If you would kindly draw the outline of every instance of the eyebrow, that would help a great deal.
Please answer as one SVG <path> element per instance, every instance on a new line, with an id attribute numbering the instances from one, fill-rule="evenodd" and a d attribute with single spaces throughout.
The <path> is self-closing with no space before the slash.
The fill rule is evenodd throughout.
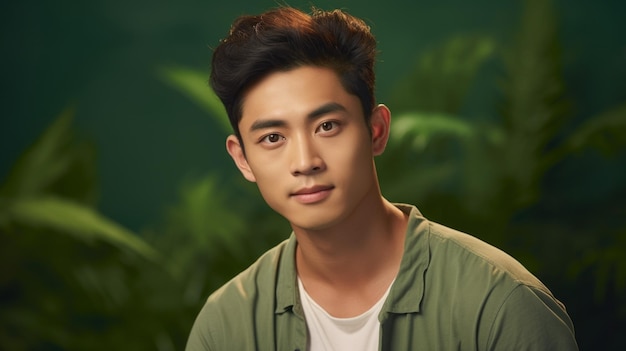
<path id="1" fill-rule="evenodd" d="M 319 107 L 311 112 L 307 115 L 307 119 L 312 120 L 324 115 L 335 112 L 340 111 L 346 111 L 346 108 L 342 105 L 338 103 L 334 102 L 330 102 Z"/>
<path id="2" fill-rule="evenodd" d="M 308 113 L 307 118 L 308 121 L 314 120 L 324 115 L 335 112 L 340 111 L 346 111 L 346 108 L 342 105 L 338 103 L 334 102 L 330 102 L 323 105 Z M 253 123 L 250 128 L 251 132 L 263 129 L 270 128 L 283 127 L 287 124 L 284 120 L 274 119 L 267 119 L 265 120 L 258 120 Z"/>

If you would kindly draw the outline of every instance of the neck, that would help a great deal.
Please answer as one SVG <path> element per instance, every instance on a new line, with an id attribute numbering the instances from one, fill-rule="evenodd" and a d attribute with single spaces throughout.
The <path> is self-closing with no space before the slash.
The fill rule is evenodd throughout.
<path id="1" fill-rule="evenodd" d="M 306 282 L 330 286 L 338 290 L 352 290 L 374 285 L 386 288 L 396 276 L 403 253 L 406 219 L 403 213 L 377 193 L 369 201 L 365 201 L 346 219 L 333 227 L 315 231 L 293 228 L 298 241 L 296 261 L 299 276 Z"/>

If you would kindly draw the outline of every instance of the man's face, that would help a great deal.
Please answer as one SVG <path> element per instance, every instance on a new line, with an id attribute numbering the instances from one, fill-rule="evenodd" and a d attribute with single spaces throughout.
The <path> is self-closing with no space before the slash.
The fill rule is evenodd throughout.
<path id="1" fill-rule="evenodd" d="M 265 201 L 295 227 L 312 230 L 319 230 L 328 228 L 346 219 L 361 205 L 379 194 L 373 157 L 384 149 L 388 124 L 388 113 L 385 123 L 381 122 L 381 113 L 376 109 L 372 117 L 372 135 L 367 127 L 359 99 L 345 91 L 334 71 L 325 68 L 306 66 L 283 72 L 272 73 L 251 88 L 244 97 L 243 112 L 239 125 L 242 140 L 245 147 L 245 157 L 236 137 L 230 136 L 227 140 L 227 149 L 246 179 L 256 182 Z M 382 148 L 374 141 L 380 133 L 385 134 Z"/>

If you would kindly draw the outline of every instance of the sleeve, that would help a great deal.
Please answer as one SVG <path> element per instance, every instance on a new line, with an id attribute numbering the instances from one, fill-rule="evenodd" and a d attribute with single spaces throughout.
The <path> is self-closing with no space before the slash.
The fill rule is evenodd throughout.
<path id="1" fill-rule="evenodd" d="M 575 339 L 573 323 L 567 314 L 565 307 L 548 292 L 524 285 L 518 285 L 507 297 L 502 304 L 493 322 L 488 340 L 487 350 L 579 350 Z"/>

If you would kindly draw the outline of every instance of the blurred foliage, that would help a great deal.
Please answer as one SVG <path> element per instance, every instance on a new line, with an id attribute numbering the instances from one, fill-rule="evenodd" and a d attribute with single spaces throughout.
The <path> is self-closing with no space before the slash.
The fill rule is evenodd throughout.
<path id="1" fill-rule="evenodd" d="M 47 132 L 28 149 L 23 154 L 6 178 L 5 182 L 0 185 L 0 195 L 4 198 L 26 198 L 48 193 L 52 193 L 64 197 L 71 198 L 81 203 L 88 204 L 94 204 L 96 196 L 96 173 L 93 161 L 95 154 L 94 146 L 77 138 L 69 132 L 73 114 L 73 109 L 69 108 L 50 126 Z"/>
<path id="2" fill-rule="evenodd" d="M 164 350 L 173 348 L 173 333 L 180 328 L 181 314 L 177 286 L 161 267 L 161 256 L 147 243 L 134 234 L 99 214 L 93 207 L 96 192 L 93 148 L 75 137 L 71 130 L 72 110 L 66 110 L 20 158 L 0 188 L 0 289 L 1 303 L 0 349 L 11 350 L 67 349 L 74 350 L 119 349 L 121 344 L 133 349 L 140 349 L 159 344 L 165 345 Z"/>
<path id="3" fill-rule="evenodd" d="M 392 201 L 414 203 L 430 218 L 480 237 L 512 254 L 540 277 L 567 306 L 576 326 L 581 348 L 618 349 L 625 341 L 619 330 L 626 327 L 626 208 L 623 201 L 626 189 L 620 181 L 598 197 L 582 191 L 574 178 L 605 179 L 606 164 L 623 160 L 626 149 L 626 102 L 577 121 L 563 78 L 557 20 L 549 1 L 527 0 L 515 38 L 499 43 L 490 37 L 458 36 L 425 53 L 398 86 L 390 105 L 394 114 L 388 150 L 377 161 L 383 192 Z M 0 291 L 1 301 L 0 350 L 53 349 L 81 350 L 128 349 L 182 350 L 194 318 L 210 292 L 250 264 L 260 254 L 288 236 L 289 225 L 265 205 L 254 184 L 247 183 L 234 168 L 184 180 L 178 201 L 166 209 L 162 220 L 137 235 L 101 215 L 94 207 L 97 197 L 94 148 L 71 133 L 71 109 L 63 113 L 21 157 L 0 187 Z M 224 138 L 230 130 L 224 109 L 206 84 L 207 73 L 178 67 L 164 67 L 157 72 L 164 81 L 185 95 L 221 123 Z M 468 95 L 476 86 L 476 79 L 487 65 L 498 67 L 494 83 L 502 94 L 492 111 L 470 111 L 467 106 Z"/>
<path id="4" fill-rule="evenodd" d="M 425 53 L 417 62 L 412 72 L 409 72 L 406 78 L 399 82 L 393 92 L 390 105 L 399 110 L 413 109 L 418 105 L 421 111 L 445 113 L 458 113 L 467 95 L 468 90 L 481 65 L 494 54 L 495 44 L 491 38 L 460 36 L 452 38 L 441 47 Z"/>
<path id="5" fill-rule="evenodd" d="M 186 303 L 195 307 L 197 312 L 210 292 L 214 290 L 249 264 L 265 250 L 284 239 L 289 230 L 287 223 L 266 207 L 260 198 L 250 193 L 257 190 L 237 179 L 233 182 L 220 181 L 214 174 L 184 182 L 179 201 L 167 211 L 164 222 L 155 229 L 150 229 L 144 234 L 160 252 L 167 253 L 165 264 L 168 270 L 178 281 L 184 293 L 183 297 Z"/>
<path id="6" fill-rule="evenodd" d="M 207 75 L 191 69 L 180 67 L 164 67 L 159 70 L 161 78 L 167 83 L 172 85 L 197 104 L 202 108 L 210 112 L 221 125 L 225 133 L 231 132 L 231 128 L 229 120 L 223 105 L 217 96 L 212 90 L 208 88 L 208 82 Z"/>

